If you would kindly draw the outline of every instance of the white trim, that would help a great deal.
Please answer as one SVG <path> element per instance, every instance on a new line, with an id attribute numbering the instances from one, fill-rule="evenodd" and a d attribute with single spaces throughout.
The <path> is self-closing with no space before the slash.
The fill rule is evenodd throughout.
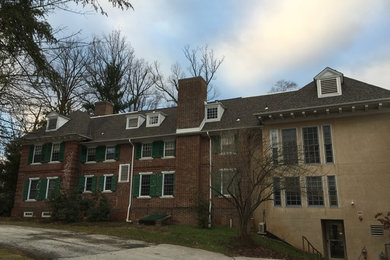
<path id="1" fill-rule="evenodd" d="M 44 211 L 41 213 L 41 217 L 44 218 L 50 218 L 51 216 L 51 212 L 49 211 Z"/>
<path id="2" fill-rule="evenodd" d="M 24 212 L 23 213 L 23 217 L 33 217 L 33 211 L 26 211 Z"/>
<path id="3" fill-rule="evenodd" d="M 143 160 L 148 160 L 153 159 L 152 154 L 153 156 L 153 142 L 149 142 L 145 143 L 141 143 L 141 157 L 138 159 Z M 148 145 L 146 144 L 150 144 L 151 148 L 150 150 L 151 154 L 150 156 L 146 157 L 143 156 L 144 145 Z"/>
<path id="4" fill-rule="evenodd" d="M 105 158 L 104 162 L 110 162 L 115 161 L 116 148 L 115 144 L 114 146 L 110 145 L 112 146 L 105 146 Z M 114 153 L 112 154 L 114 154 L 114 158 L 112 159 L 107 159 L 107 154 L 108 148 L 112 148 L 114 149 Z"/>
<path id="5" fill-rule="evenodd" d="M 57 163 L 61 162 L 59 160 L 55 161 L 52 160 L 53 153 L 54 147 L 54 145 L 57 145 L 58 143 L 59 147 L 58 153 L 60 153 L 61 147 L 61 143 L 55 142 L 57 143 L 52 143 L 51 146 L 50 160 L 49 163 Z"/>
<path id="6" fill-rule="evenodd" d="M 283 143 L 283 130 L 295 129 L 296 133 L 296 141 L 297 157 L 297 164 L 299 164 L 300 157 L 299 152 L 299 148 L 298 150 L 299 146 L 298 142 L 299 140 L 298 136 L 299 128 L 297 127 L 292 127 L 288 128 L 284 128 L 280 129 L 281 141 L 281 148 L 283 163 L 285 164 L 284 158 Z"/>
<path id="7" fill-rule="evenodd" d="M 131 115 L 126 117 L 126 129 L 136 129 L 140 127 L 143 123 L 145 121 L 145 117 L 141 115 Z M 129 124 L 129 120 L 132 119 L 137 119 L 137 126 L 133 127 L 130 127 Z"/>
<path id="8" fill-rule="evenodd" d="M 32 180 L 38 180 L 38 185 L 39 183 L 39 179 L 41 178 L 37 177 L 31 177 L 33 178 L 29 178 L 28 192 L 26 201 L 28 202 L 32 202 L 37 200 L 35 199 L 30 199 L 29 196 L 30 198 L 31 183 Z M 38 188 L 37 190 L 39 190 Z"/>
<path id="9" fill-rule="evenodd" d="M 333 136 L 333 128 L 331 124 L 323 124 L 322 126 L 321 124 L 322 139 L 323 145 L 322 143 L 323 155 L 323 160 L 324 164 L 333 165 L 334 165 L 336 160 L 335 155 L 334 143 Z M 325 139 L 323 128 L 325 126 L 329 126 L 330 130 L 331 139 L 332 151 L 333 162 L 327 162 L 326 159 Z"/>
<path id="10" fill-rule="evenodd" d="M 167 156 L 165 155 L 166 149 L 166 143 L 171 142 L 175 143 L 174 144 L 174 152 L 176 155 L 176 141 L 174 140 L 167 140 L 165 141 L 164 142 L 164 151 L 163 158 L 167 158 L 165 159 L 171 158 L 175 158 L 175 156 L 173 155 Z"/>
<path id="11" fill-rule="evenodd" d="M 326 206 L 325 201 L 325 194 L 324 189 L 323 176 L 319 175 L 310 175 L 308 176 L 304 176 L 304 185 L 306 192 L 305 190 L 306 203 L 306 207 L 309 208 L 323 208 Z M 322 199 L 323 205 L 309 205 L 308 189 L 307 178 L 317 177 L 321 178 L 322 192 Z M 301 197 L 302 203 L 303 201 Z M 302 198 L 302 195 L 301 196 Z"/>
<path id="12" fill-rule="evenodd" d="M 104 177 L 103 188 L 102 192 L 109 193 L 113 192 L 112 191 L 110 186 L 110 189 L 107 190 L 106 187 L 106 178 L 108 177 L 112 177 L 115 175 L 113 174 L 105 174 L 103 175 Z"/>
<path id="13" fill-rule="evenodd" d="M 32 162 L 31 164 L 41 164 L 41 162 L 35 162 L 35 157 L 36 147 L 39 146 L 41 147 L 41 156 L 40 154 L 41 158 L 40 158 L 42 161 L 43 151 L 43 144 L 37 144 L 33 146 L 35 147 L 34 148 Z"/>
<path id="14" fill-rule="evenodd" d="M 96 163 L 96 146 L 91 146 L 93 147 L 89 147 L 85 148 L 87 149 L 86 154 L 85 163 Z M 88 150 L 90 149 L 95 149 L 95 160 L 91 161 L 88 161 Z"/>
<path id="15" fill-rule="evenodd" d="M 146 127 L 157 127 L 161 125 L 165 118 L 165 115 L 161 112 L 157 112 L 153 111 L 152 113 L 147 113 L 146 116 Z M 157 116 L 157 123 L 154 124 L 150 124 L 150 117 L 152 116 Z"/>
<path id="16" fill-rule="evenodd" d="M 176 129 L 176 133 L 179 134 L 193 133 L 200 132 L 203 128 L 206 122 L 206 119 L 204 118 L 200 125 L 198 126 L 200 127 L 186 128 Z"/>
<path id="17" fill-rule="evenodd" d="M 339 76 L 335 76 L 337 77 L 333 77 L 321 78 L 316 80 L 317 86 L 317 90 L 318 98 L 324 98 L 329 97 L 338 96 L 342 95 L 341 82 L 341 77 Z M 332 79 L 336 79 L 336 82 L 337 92 L 332 93 L 322 94 L 322 90 L 321 81 L 326 80 L 334 80 Z"/>
<path id="18" fill-rule="evenodd" d="M 84 186 L 83 193 L 92 193 L 92 186 L 91 187 L 91 191 L 88 191 L 86 190 L 87 178 L 92 178 L 95 176 L 93 175 L 84 175 Z M 92 185 L 92 183 L 90 184 Z"/>
<path id="19" fill-rule="evenodd" d="M 273 152 L 274 144 L 272 140 L 272 133 L 276 133 L 276 144 L 275 144 L 278 151 L 278 155 L 277 153 L 278 158 L 277 159 L 279 165 L 279 152 L 281 151 L 279 139 L 279 130 L 277 129 L 270 129 L 269 133 L 270 145 L 270 153 L 272 161 L 273 164 Z"/>
<path id="20" fill-rule="evenodd" d="M 219 102 L 215 102 L 217 103 L 205 104 L 205 121 L 208 122 L 213 122 L 220 121 L 222 116 L 224 112 L 224 109 L 221 103 Z M 212 118 L 208 119 L 207 116 L 208 109 L 212 109 L 213 108 L 217 108 L 217 118 Z"/>
<path id="21" fill-rule="evenodd" d="M 237 171 L 237 169 L 235 168 L 221 168 L 223 169 L 219 169 L 218 171 L 220 174 L 220 184 L 221 190 L 219 191 L 222 195 L 218 196 L 221 197 L 228 197 L 228 198 L 232 196 L 229 193 L 224 194 L 223 191 L 224 190 L 223 183 L 223 173 L 228 172 L 232 172 L 234 177 L 234 175 Z M 228 192 L 228 190 L 226 191 Z"/>
<path id="22" fill-rule="evenodd" d="M 159 198 L 174 198 L 174 195 L 168 195 L 164 195 L 164 187 L 165 175 L 168 174 L 173 174 L 174 176 L 173 188 L 175 187 L 175 171 L 163 171 L 161 172 L 162 176 L 162 181 L 161 186 L 162 184 L 161 191 L 161 197 Z M 174 194 L 174 190 L 173 189 L 173 194 Z"/>
<path id="23" fill-rule="evenodd" d="M 121 164 L 119 165 L 118 178 L 118 183 L 124 183 L 129 182 L 129 176 L 130 168 L 130 164 Z M 121 181 L 122 172 L 121 167 L 123 166 L 128 166 L 127 175 L 127 179 L 125 181 Z"/>
<path id="24" fill-rule="evenodd" d="M 309 165 L 320 165 L 322 164 L 321 147 L 320 140 L 321 138 L 319 130 L 320 127 L 317 125 L 310 125 L 306 126 L 301 126 L 301 141 L 303 153 L 303 163 Z M 316 127 L 317 131 L 317 141 L 319 157 L 320 162 L 318 163 L 306 163 L 305 149 L 304 140 L 304 136 L 303 129 L 306 128 L 314 128 L 312 127 Z"/>
<path id="25" fill-rule="evenodd" d="M 136 198 L 151 198 L 150 193 L 150 183 L 149 186 L 149 195 L 143 195 L 141 196 L 142 180 L 142 176 L 145 175 L 151 175 L 154 173 L 152 172 L 142 172 L 138 173 L 140 177 L 139 180 L 139 186 L 138 197 Z"/>
<path id="26" fill-rule="evenodd" d="M 56 177 L 48 177 L 46 178 L 47 180 L 46 186 L 45 199 L 47 199 L 49 194 L 48 195 L 49 190 L 48 192 L 49 188 L 49 184 L 50 180 L 54 180 L 58 179 L 58 176 L 54 176 Z"/>

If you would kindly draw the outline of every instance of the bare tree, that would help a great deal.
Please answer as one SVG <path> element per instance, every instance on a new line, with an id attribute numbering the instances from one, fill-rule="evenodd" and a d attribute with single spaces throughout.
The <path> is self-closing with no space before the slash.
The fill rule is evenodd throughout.
<path id="1" fill-rule="evenodd" d="M 206 82 L 207 88 L 208 100 L 216 99 L 217 92 L 212 83 L 218 70 L 224 59 L 224 57 L 219 58 L 215 57 L 214 51 L 207 46 L 199 47 L 192 49 L 188 45 L 183 48 L 184 55 L 188 63 L 188 72 L 193 77 L 201 76 Z M 171 73 L 169 77 L 165 79 L 162 75 L 158 64 L 154 63 L 154 74 L 156 78 L 156 88 L 164 93 L 166 101 L 170 103 L 177 104 L 178 80 L 187 76 L 184 71 L 178 63 L 175 63 L 171 68 Z"/>
<path id="2" fill-rule="evenodd" d="M 294 82 L 293 81 L 279 80 L 274 85 L 270 90 L 269 93 L 284 92 L 294 90 L 297 88 L 297 84 Z"/>
<path id="3" fill-rule="evenodd" d="M 273 192 L 285 189 L 300 190 L 299 180 L 296 184 L 296 178 L 287 178 L 301 176 L 309 170 L 303 164 L 289 160 L 284 162 L 276 157 L 269 144 L 263 141 L 261 132 L 257 129 L 244 129 L 237 132 L 227 132 L 225 137 L 236 141 L 228 142 L 230 145 L 228 152 L 216 158 L 213 167 L 214 174 L 213 179 L 214 184 L 213 189 L 216 194 L 229 202 L 237 211 L 239 224 L 238 227 L 238 237 L 240 241 L 247 241 L 251 239 L 248 232 L 248 225 L 256 209 L 265 202 L 273 199 Z M 298 158 L 298 150 L 290 158 L 294 157 Z"/>

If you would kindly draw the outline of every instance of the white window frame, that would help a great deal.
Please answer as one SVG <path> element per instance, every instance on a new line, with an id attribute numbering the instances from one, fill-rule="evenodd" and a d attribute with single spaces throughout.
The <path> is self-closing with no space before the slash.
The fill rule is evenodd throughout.
<path id="1" fill-rule="evenodd" d="M 124 183 L 129 182 L 130 165 L 131 164 L 120 164 L 119 166 L 118 179 L 118 183 Z M 122 175 L 122 166 L 128 166 L 128 169 L 126 175 L 127 173 L 127 179 L 124 181 L 121 180 L 122 178 L 121 179 Z"/>
<path id="2" fill-rule="evenodd" d="M 237 147 L 235 147 L 235 142 L 236 144 L 235 136 L 236 138 L 235 134 L 222 134 L 220 138 L 220 150 L 222 155 L 227 154 L 236 154 L 237 150 L 236 152 Z M 234 151 L 226 151 L 226 147 L 224 150 L 224 140 L 227 140 L 230 139 L 233 141 L 233 144 L 232 144 L 235 148 Z"/>
<path id="3" fill-rule="evenodd" d="M 47 132 L 52 131 L 56 131 L 58 128 L 59 123 L 59 119 L 58 116 L 53 116 L 55 117 L 48 117 L 47 121 L 46 130 Z M 56 119 L 56 127 L 53 129 L 49 129 L 49 124 L 50 120 L 54 120 L 52 119 Z"/>
<path id="4" fill-rule="evenodd" d="M 142 143 L 141 146 L 141 158 L 139 159 L 152 159 L 153 157 L 152 158 L 153 152 L 153 143 Z M 146 144 L 150 144 L 151 148 L 150 152 L 151 150 L 151 152 L 150 156 L 146 157 L 143 156 L 144 149 L 144 145 L 148 145 Z"/>
<path id="5" fill-rule="evenodd" d="M 115 161 L 116 146 L 114 145 L 110 146 L 106 146 L 105 153 L 105 160 L 106 162 L 109 161 L 107 162 L 111 161 Z M 114 149 L 113 158 L 114 159 L 107 159 L 108 148 L 112 148 Z"/>
<path id="6" fill-rule="evenodd" d="M 285 163 L 286 165 L 284 156 L 283 141 L 284 143 L 283 136 L 283 130 L 286 130 L 295 129 L 296 146 L 297 156 L 297 165 L 301 164 L 300 163 L 300 159 L 299 148 L 300 144 L 299 143 L 299 138 L 298 134 L 299 130 L 297 127 L 292 127 L 288 128 L 283 128 L 280 130 L 281 140 L 281 153 L 284 165 Z"/>
<path id="7" fill-rule="evenodd" d="M 321 145 L 321 138 L 319 126 L 315 125 L 311 125 L 307 126 L 302 126 L 301 129 L 301 142 L 303 154 L 303 162 L 304 164 L 313 165 L 318 165 L 322 164 Z M 304 138 L 304 128 L 314 128 L 314 126 L 317 130 L 317 142 L 318 148 L 319 162 L 315 163 L 306 163 L 305 149 Z M 299 150 L 298 152 L 298 162 L 299 160 Z M 297 142 L 297 146 L 299 147 L 298 143 L 298 139 Z"/>
<path id="8" fill-rule="evenodd" d="M 151 198 L 150 193 L 150 186 L 149 189 L 149 195 L 141 195 L 142 183 L 142 177 L 146 175 L 151 175 L 154 173 L 150 172 L 140 172 L 139 175 L 140 176 L 139 181 L 139 189 L 138 194 L 139 196 L 137 197 L 143 199 L 141 198 L 147 199 Z"/>
<path id="9" fill-rule="evenodd" d="M 58 160 L 54 161 L 52 160 L 54 148 L 55 145 L 58 145 L 59 148 L 58 153 L 60 153 L 61 148 L 61 144 L 59 143 L 52 143 L 50 158 L 50 163 L 57 163 L 60 161 Z"/>
<path id="10" fill-rule="evenodd" d="M 279 155 L 280 149 L 279 144 L 280 146 L 279 137 L 279 133 L 278 129 L 271 129 L 269 133 L 271 134 L 269 135 L 270 141 L 270 155 L 272 159 L 272 163 L 275 165 L 273 155 L 274 157 L 273 150 L 275 148 L 277 148 L 277 164 L 279 164 Z M 276 143 L 274 143 L 272 137 L 273 139 L 273 133 L 277 134 L 276 135 Z"/>
<path id="11" fill-rule="evenodd" d="M 162 190 L 161 189 L 162 193 L 161 192 L 162 196 L 160 197 L 165 198 L 174 198 L 174 195 L 165 195 L 164 193 L 164 189 L 165 175 L 170 174 L 171 174 L 175 175 L 175 171 L 164 171 L 160 172 L 162 173 L 162 188 L 161 186 Z M 173 183 L 173 188 L 175 187 L 175 183 Z M 174 194 L 174 191 L 173 192 Z"/>
<path id="12" fill-rule="evenodd" d="M 154 113 L 150 113 L 146 114 L 146 127 L 156 127 L 160 126 L 163 121 L 164 121 L 165 117 L 161 112 L 152 112 Z M 152 116 L 156 116 L 158 117 L 157 122 L 157 123 L 152 124 L 151 125 L 150 120 Z"/>
<path id="13" fill-rule="evenodd" d="M 145 120 L 146 119 L 142 116 L 139 115 L 135 116 L 128 116 L 126 119 L 126 129 L 134 129 L 138 128 L 142 125 Z M 129 126 L 129 120 L 131 120 L 132 119 L 137 119 L 137 126 L 133 127 L 135 126 Z"/>
<path id="14" fill-rule="evenodd" d="M 29 181 L 28 192 L 26 201 L 29 202 L 33 202 L 38 200 L 35 199 L 30 199 L 31 181 L 32 182 L 34 180 L 38 180 L 37 191 L 39 191 L 39 179 L 41 178 L 37 177 L 31 177 L 33 178 L 29 178 Z"/>
<path id="15" fill-rule="evenodd" d="M 54 180 L 58 179 L 57 175 L 56 177 L 47 177 L 46 189 L 45 198 L 46 199 L 48 198 L 49 194 L 49 186 L 50 180 Z"/>
<path id="16" fill-rule="evenodd" d="M 340 197 L 338 186 L 337 176 L 335 175 L 327 175 L 326 178 L 326 191 L 328 206 L 330 208 L 340 208 Z M 336 193 L 337 205 L 331 205 L 331 203 L 329 191 L 329 181 L 328 177 L 332 177 L 332 176 L 334 177 L 334 181 Z"/>
<path id="17" fill-rule="evenodd" d="M 224 109 L 221 103 L 217 102 L 217 103 L 206 104 L 205 107 L 205 122 L 213 122 L 220 121 L 222 116 L 224 112 Z M 213 108 L 217 108 L 217 118 L 212 118 L 208 119 L 207 114 L 208 116 L 208 109 L 212 109 Z"/>
<path id="18" fill-rule="evenodd" d="M 306 197 L 306 201 L 307 207 L 312 208 L 324 208 L 325 206 L 325 201 L 326 201 L 325 197 L 325 193 L 324 189 L 325 185 L 324 184 L 324 180 L 323 176 L 319 176 L 311 175 L 310 176 L 306 176 L 304 177 L 306 192 L 305 192 Z M 312 178 L 310 177 L 317 177 L 321 179 L 322 197 L 322 205 L 310 205 L 309 203 L 309 199 L 308 192 L 309 194 L 308 187 L 308 178 Z"/>
<path id="19" fill-rule="evenodd" d="M 164 141 L 164 156 L 162 157 L 167 158 L 175 158 L 175 156 L 171 155 L 167 156 L 165 155 L 166 151 L 166 143 L 173 143 L 174 145 L 174 151 L 176 151 L 176 145 L 175 140 L 166 140 L 168 141 Z"/>
<path id="20" fill-rule="evenodd" d="M 86 163 L 96 163 L 96 147 L 87 147 L 86 158 Z M 88 150 L 90 149 L 95 149 L 95 160 L 91 161 L 88 160 Z"/>
<path id="21" fill-rule="evenodd" d="M 322 140 L 322 147 L 321 147 L 323 150 L 323 160 L 324 164 L 328 164 L 330 165 L 335 164 L 336 159 L 335 154 L 334 144 L 333 133 L 333 128 L 331 124 L 324 124 L 319 128 L 321 128 Z M 325 139 L 325 137 L 323 129 L 324 126 L 329 126 L 330 130 L 331 138 L 332 150 L 333 162 L 327 162 L 326 157 Z"/>
<path id="22" fill-rule="evenodd" d="M 92 193 L 92 186 L 91 187 L 91 191 L 87 190 L 86 191 L 87 183 L 87 178 L 92 178 L 95 176 L 93 175 L 84 175 L 84 186 L 83 193 Z M 92 183 L 90 184 L 92 185 Z"/>
<path id="23" fill-rule="evenodd" d="M 110 189 L 106 189 L 106 181 L 107 177 L 112 177 L 115 175 L 113 174 L 106 174 L 102 175 L 104 176 L 103 191 L 101 192 L 110 193 L 112 192 L 111 187 Z M 114 179 L 110 180 L 113 181 L 113 180 Z"/>
<path id="24" fill-rule="evenodd" d="M 338 96 L 342 95 L 341 82 L 341 78 L 340 76 L 337 76 L 333 77 L 329 77 L 317 79 L 317 90 L 318 98 L 324 98 L 329 97 Z M 321 81 L 324 80 L 329 80 L 331 79 L 336 79 L 336 82 L 337 92 L 334 93 L 322 94 L 322 90 Z"/>
<path id="25" fill-rule="evenodd" d="M 32 217 L 30 218 L 34 217 L 33 212 L 34 211 L 24 211 L 23 213 L 23 217 Z"/>
<path id="26" fill-rule="evenodd" d="M 41 164 L 41 161 L 37 162 L 35 162 L 35 159 L 36 147 L 39 146 L 41 147 L 41 159 L 42 161 L 43 151 L 43 144 L 37 144 L 33 146 L 35 147 L 34 148 L 32 161 L 31 165 L 32 164 L 36 165 Z"/>
<path id="27" fill-rule="evenodd" d="M 224 194 L 223 191 L 224 191 L 223 180 L 223 176 L 225 172 L 233 172 L 233 177 L 234 175 L 234 173 L 238 170 L 234 168 L 223 168 L 218 171 L 220 175 L 220 191 L 219 191 L 221 195 L 220 196 L 220 197 L 225 196 L 223 197 L 228 197 L 228 198 L 232 196 L 228 193 Z"/>
<path id="28" fill-rule="evenodd" d="M 44 211 L 41 213 L 41 217 L 44 218 L 50 218 L 51 216 L 51 212 L 49 211 Z"/>

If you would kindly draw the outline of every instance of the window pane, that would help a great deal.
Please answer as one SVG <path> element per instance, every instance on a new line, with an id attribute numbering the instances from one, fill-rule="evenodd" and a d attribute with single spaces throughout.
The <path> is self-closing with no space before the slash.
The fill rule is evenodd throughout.
<path id="1" fill-rule="evenodd" d="M 235 141 L 235 136 L 233 135 L 223 135 L 221 139 L 221 144 L 222 152 L 225 153 L 232 153 L 236 152 Z"/>
<path id="2" fill-rule="evenodd" d="M 33 159 L 33 163 L 41 162 L 42 150 L 42 146 L 40 145 L 36 145 L 38 146 L 35 146 Z"/>
<path id="3" fill-rule="evenodd" d="M 56 129 L 57 122 L 57 118 L 51 118 L 53 119 L 49 119 L 48 126 L 48 130 L 51 130 Z"/>
<path id="4" fill-rule="evenodd" d="M 298 154 L 297 145 L 296 134 L 296 130 L 295 128 L 293 129 L 283 129 L 282 132 L 282 137 L 283 155 L 283 159 L 285 164 L 297 164 L 298 162 Z"/>
<path id="5" fill-rule="evenodd" d="M 150 179 L 151 175 L 140 175 L 141 177 L 141 189 L 140 196 L 149 196 L 150 194 Z"/>
<path id="6" fill-rule="evenodd" d="M 281 197 L 280 182 L 280 178 L 278 177 L 274 177 L 273 180 L 273 190 L 274 202 L 274 206 L 281 206 Z"/>
<path id="7" fill-rule="evenodd" d="M 166 196 L 173 195 L 174 185 L 174 174 L 164 174 L 164 184 L 163 195 Z"/>
<path id="8" fill-rule="evenodd" d="M 322 181 L 322 177 L 318 176 L 314 177 L 306 177 L 307 193 L 308 205 L 311 206 L 322 206 L 324 205 L 323 192 Z"/>
<path id="9" fill-rule="evenodd" d="M 87 151 L 87 161 L 95 161 L 96 159 L 96 148 L 88 148 Z"/>
<path id="10" fill-rule="evenodd" d="M 105 176 L 105 182 L 104 191 L 108 191 L 111 190 L 112 176 Z"/>
<path id="11" fill-rule="evenodd" d="M 127 182 L 129 178 L 129 165 L 121 165 L 120 168 L 120 176 L 119 181 L 123 182 Z"/>
<path id="12" fill-rule="evenodd" d="M 332 144 L 331 129 L 329 125 L 325 125 L 327 126 L 323 126 L 323 131 L 324 145 L 325 157 L 326 163 L 333 163 L 333 149 Z"/>
<path id="13" fill-rule="evenodd" d="M 138 127 L 138 118 L 128 118 L 128 125 L 129 129 L 131 127 Z"/>
<path id="14" fill-rule="evenodd" d="M 278 131 L 276 130 L 271 130 L 270 135 L 271 133 L 271 144 L 272 160 L 274 164 L 278 164 L 279 151 L 278 150 Z"/>
<path id="15" fill-rule="evenodd" d="M 221 190 L 223 195 L 228 195 L 234 193 L 236 189 L 234 179 L 235 171 L 231 170 L 221 170 Z"/>
<path id="16" fill-rule="evenodd" d="M 214 119 L 218 118 L 218 107 L 214 107 L 210 108 L 207 108 L 207 119 Z"/>
<path id="17" fill-rule="evenodd" d="M 92 191 L 92 177 L 85 177 L 85 187 L 84 191 Z"/>
<path id="18" fill-rule="evenodd" d="M 328 187 L 329 205 L 332 207 L 337 207 L 338 205 L 337 189 L 335 176 L 329 176 L 327 177 L 328 183 Z"/>
<path id="19" fill-rule="evenodd" d="M 30 180 L 30 188 L 29 195 L 28 199 L 33 200 L 31 199 L 35 199 L 37 198 L 38 188 L 39 188 L 38 186 L 39 180 Z"/>
<path id="20" fill-rule="evenodd" d="M 52 147 L 52 152 L 51 161 L 58 161 L 59 159 L 60 144 L 53 144 Z"/>
<path id="21" fill-rule="evenodd" d="M 142 157 L 152 157 L 152 144 L 150 143 L 145 143 L 147 144 L 142 144 Z"/>
<path id="22" fill-rule="evenodd" d="M 109 146 L 111 147 L 107 147 L 106 150 L 106 160 L 113 160 L 115 157 L 115 146 Z"/>
<path id="23" fill-rule="evenodd" d="M 286 177 L 286 205 L 289 206 L 300 206 L 301 204 L 301 192 L 300 188 L 299 177 Z"/>
<path id="24" fill-rule="evenodd" d="M 306 128 L 302 128 L 303 138 L 303 142 L 305 159 L 305 163 L 320 163 L 319 143 L 318 138 L 318 132 L 317 127 L 304 127 Z"/>
<path id="25" fill-rule="evenodd" d="M 55 189 L 56 179 L 50 179 L 46 180 L 48 181 L 47 191 L 46 196 L 47 194 L 46 198 L 48 198 L 54 194 Z"/>
<path id="26" fill-rule="evenodd" d="M 158 124 L 159 115 L 150 115 L 149 118 L 149 124 L 151 125 Z"/>
<path id="27" fill-rule="evenodd" d="M 164 156 L 175 156 L 175 141 L 168 141 L 164 143 L 165 147 L 165 152 Z"/>

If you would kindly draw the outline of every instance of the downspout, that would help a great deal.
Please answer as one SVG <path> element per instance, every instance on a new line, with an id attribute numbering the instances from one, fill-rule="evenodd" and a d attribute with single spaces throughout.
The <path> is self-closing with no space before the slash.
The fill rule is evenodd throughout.
<path id="1" fill-rule="evenodd" d="M 130 219 L 130 210 L 132 202 L 132 194 L 133 180 L 134 156 L 134 149 L 135 151 L 134 145 L 131 141 L 131 139 L 129 139 L 129 142 L 132 146 L 132 155 L 131 162 L 130 179 L 129 197 L 129 203 L 128 207 L 127 212 L 126 222 L 133 222 Z"/>
<path id="2" fill-rule="evenodd" d="M 209 204 L 208 221 L 208 228 L 211 228 L 211 223 L 212 205 L 212 153 L 211 148 L 212 150 L 212 145 L 211 138 L 208 131 L 207 130 L 207 135 L 209 138 Z"/>

